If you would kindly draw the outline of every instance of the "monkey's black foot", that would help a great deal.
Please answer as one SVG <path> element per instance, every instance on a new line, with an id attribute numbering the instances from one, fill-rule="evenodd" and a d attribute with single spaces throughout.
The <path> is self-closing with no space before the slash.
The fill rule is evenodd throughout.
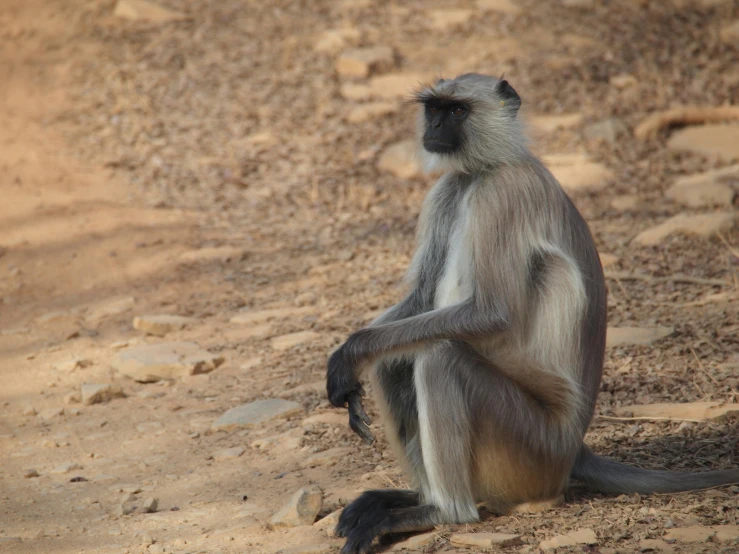
<path id="1" fill-rule="evenodd" d="M 361 518 L 359 524 L 348 533 L 346 542 L 342 549 L 340 554 L 366 554 L 375 538 L 384 535 L 394 533 L 405 533 L 417 531 L 425 531 L 433 527 L 438 517 L 438 508 L 426 504 L 425 506 L 414 506 L 402 508 L 394 508 L 386 510 L 374 509 L 365 517 Z"/>
<path id="2" fill-rule="evenodd" d="M 394 508 L 405 508 L 419 505 L 420 498 L 415 491 L 397 489 L 375 490 L 366 491 L 343 509 L 335 531 L 339 537 L 348 537 L 355 528 L 366 529 L 377 524 L 387 515 L 388 511 Z"/>

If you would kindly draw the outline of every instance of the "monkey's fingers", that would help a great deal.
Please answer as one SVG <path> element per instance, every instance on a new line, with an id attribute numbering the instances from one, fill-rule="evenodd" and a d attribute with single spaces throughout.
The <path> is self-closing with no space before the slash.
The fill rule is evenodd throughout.
<path id="1" fill-rule="evenodd" d="M 358 393 L 353 393 L 349 395 L 348 403 L 349 409 L 350 414 L 355 414 L 367 425 L 371 424 L 371 420 L 368 416 L 364 410 L 362 400 L 362 396 L 364 396 L 364 391 L 363 389 Z"/>
<path id="2" fill-rule="evenodd" d="M 349 399 L 349 419 L 350 427 L 362 440 L 371 445 L 374 441 L 374 437 L 368 427 L 368 426 L 371 421 L 364 411 L 361 401 L 361 397 L 356 394 L 352 394 Z"/>

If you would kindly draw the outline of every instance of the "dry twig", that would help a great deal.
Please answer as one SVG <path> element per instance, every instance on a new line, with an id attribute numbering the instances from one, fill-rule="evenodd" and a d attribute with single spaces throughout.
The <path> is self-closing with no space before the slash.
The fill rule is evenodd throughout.
<path id="1" fill-rule="evenodd" d="M 698 284 L 712 286 L 731 286 L 730 282 L 722 280 L 701 278 L 678 274 L 674 274 L 667 276 L 654 276 L 645 274 L 608 271 L 604 272 L 605 278 L 616 280 L 638 280 L 656 283 L 683 283 Z"/>
<path id="2" fill-rule="evenodd" d="M 704 107 L 694 106 L 669 109 L 665 111 L 651 114 L 635 128 L 634 135 L 641 140 L 652 138 L 658 134 L 660 130 L 669 126 L 694 124 L 717 123 L 729 120 L 739 120 L 739 106 L 730 106 Z"/>

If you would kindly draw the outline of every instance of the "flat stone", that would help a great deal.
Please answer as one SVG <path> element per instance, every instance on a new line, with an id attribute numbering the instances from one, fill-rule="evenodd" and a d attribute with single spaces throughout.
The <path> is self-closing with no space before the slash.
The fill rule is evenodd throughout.
<path id="1" fill-rule="evenodd" d="M 133 327 L 148 334 L 158 336 L 163 336 L 172 331 L 182 329 L 191 324 L 197 321 L 193 318 L 175 315 L 159 314 L 161 315 L 146 315 L 138 316 L 133 319 Z"/>
<path id="2" fill-rule="evenodd" d="M 312 467 L 321 466 L 325 467 L 334 465 L 348 456 L 354 453 L 354 449 L 350 447 L 335 447 L 312 455 L 302 462 L 302 467 Z"/>
<path id="3" fill-rule="evenodd" d="M 699 174 L 678 178 L 673 185 L 666 192 L 666 196 L 676 202 L 689 207 L 711 207 L 715 206 L 732 207 L 735 190 L 726 181 L 733 179 L 739 180 L 739 164 L 731 166 Z"/>
<path id="4" fill-rule="evenodd" d="M 135 298 L 131 297 L 124 297 L 100 303 L 95 305 L 90 308 L 86 316 L 87 319 L 94 322 L 97 322 L 103 319 L 116 316 L 124 313 L 133 309 L 135 304 Z"/>
<path id="5" fill-rule="evenodd" d="M 231 246 L 221 246 L 219 247 L 207 247 L 182 253 L 179 257 L 180 261 L 184 263 L 204 263 L 217 261 L 218 262 L 240 261 L 244 259 L 246 255 L 245 249 Z"/>
<path id="6" fill-rule="evenodd" d="M 34 478 L 39 476 L 39 474 L 37 470 L 33 469 L 28 469 L 23 472 L 23 477 L 26 478 Z"/>
<path id="7" fill-rule="evenodd" d="M 520 539 L 520 535 L 500 533 L 461 533 L 450 536 L 450 542 L 453 546 L 466 547 L 489 548 L 493 546 L 503 547 L 523 544 Z"/>
<path id="8" fill-rule="evenodd" d="M 545 133 L 550 133 L 560 129 L 567 129 L 578 126 L 582 122 L 583 118 L 582 114 L 576 113 L 569 114 L 549 115 L 541 115 L 535 116 L 530 119 L 530 124 L 539 131 Z"/>
<path id="9" fill-rule="evenodd" d="M 335 546 L 327 543 L 321 543 L 323 544 L 303 545 L 285 549 L 280 551 L 281 554 L 329 554 L 335 552 Z"/>
<path id="10" fill-rule="evenodd" d="M 483 11 L 492 11 L 512 15 L 520 13 L 521 9 L 518 5 L 510 0 L 477 0 L 476 5 L 477 9 Z"/>
<path id="11" fill-rule="evenodd" d="M 378 118 L 387 115 L 396 113 L 400 107 L 396 103 L 386 102 L 374 102 L 354 107 L 347 116 L 347 120 L 349 123 L 358 124 L 367 121 L 374 121 Z"/>
<path id="12" fill-rule="evenodd" d="M 230 409 L 214 422 L 212 426 L 213 430 L 230 430 L 240 428 L 251 428 L 277 418 L 287 418 L 302 411 L 302 406 L 296 402 L 280 399 L 273 399 L 268 399 L 258 400 L 235 407 Z"/>
<path id="13" fill-rule="evenodd" d="M 607 267 L 613 265 L 619 261 L 618 257 L 614 255 L 605 253 L 600 253 L 599 255 L 602 267 Z"/>
<path id="14" fill-rule="evenodd" d="M 680 232 L 708 238 L 718 232 L 724 232 L 730 230 L 736 218 L 736 214 L 728 212 L 709 213 L 692 215 L 688 214 L 679 214 L 656 226 L 639 233 L 634 239 L 637 244 L 648 246 L 657 245 L 670 235 Z"/>
<path id="15" fill-rule="evenodd" d="M 432 10 L 428 12 L 427 16 L 433 28 L 439 30 L 446 30 L 463 25 L 469 21 L 474 14 L 474 10 L 466 9 L 442 9 L 438 10 Z"/>
<path id="16" fill-rule="evenodd" d="M 735 194 L 732 188 L 727 185 L 719 183 L 704 184 L 706 185 L 681 187 L 675 184 L 666 191 L 665 196 L 682 205 L 695 208 L 720 206 L 723 207 L 732 207 Z"/>
<path id="17" fill-rule="evenodd" d="M 131 20 L 143 20 L 157 22 L 164 22 L 181 20 L 187 17 L 183 14 L 163 7 L 146 0 L 118 0 L 113 13 L 115 16 Z"/>
<path id="18" fill-rule="evenodd" d="M 361 37 L 360 31 L 352 27 L 346 27 L 347 28 L 325 30 L 319 37 L 314 45 L 314 50 L 320 53 L 335 54 L 341 51 L 348 44 L 358 41 Z"/>
<path id="19" fill-rule="evenodd" d="M 84 405 L 89 405 L 107 402 L 115 398 L 122 398 L 126 396 L 120 386 L 109 384 L 83 384 L 80 391 L 81 395 L 81 400 Z"/>
<path id="20" fill-rule="evenodd" d="M 432 531 L 432 532 L 425 533 L 413 536 L 403 541 L 397 543 L 393 546 L 392 551 L 411 550 L 421 549 L 432 543 L 439 537 L 438 533 Z"/>
<path id="21" fill-rule="evenodd" d="M 365 78 L 371 75 L 388 71 L 393 67 L 395 62 L 393 49 L 388 46 L 372 46 L 374 47 L 356 48 L 345 51 L 338 58 L 335 65 L 336 72 L 343 77 L 348 77 Z"/>
<path id="22" fill-rule="evenodd" d="M 674 328 L 670 327 L 640 328 L 642 327 L 608 327 L 606 346 L 611 347 L 626 345 L 648 345 L 674 334 Z"/>
<path id="23" fill-rule="evenodd" d="M 369 84 L 369 93 L 374 97 L 384 99 L 395 99 L 407 96 L 415 89 L 416 89 L 423 83 L 428 81 L 433 75 L 418 73 L 393 73 L 372 77 Z"/>
<path id="24" fill-rule="evenodd" d="M 739 541 L 739 525 L 716 525 L 711 527 L 716 533 L 713 538 L 714 541 L 721 543 L 726 542 L 730 542 Z"/>
<path id="25" fill-rule="evenodd" d="M 21 411 L 22 415 L 27 416 L 33 416 L 37 415 L 37 412 L 35 408 L 31 405 L 24 405 Z"/>
<path id="26" fill-rule="evenodd" d="M 74 314 L 64 311 L 52 311 L 44 314 L 36 318 L 35 322 L 39 324 L 47 324 L 51 323 L 65 319 L 74 317 Z"/>
<path id="27" fill-rule="evenodd" d="M 638 84 L 638 79 L 634 76 L 630 74 L 619 74 L 609 78 L 609 84 L 618 89 L 625 89 L 633 86 Z"/>
<path id="28" fill-rule="evenodd" d="M 113 368 L 133 379 L 140 382 L 150 382 L 210 372 L 223 363 L 224 357 L 201 349 L 197 344 L 190 342 L 170 342 L 132 347 L 118 352 L 113 358 L 112 363 Z"/>
<path id="29" fill-rule="evenodd" d="M 336 525 L 338 524 L 339 518 L 343 509 L 343 508 L 334 511 L 329 514 L 323 518 L 317 521 L 313 525 L 313 527 L 321 529 L 325 529 L 327 536 L 331 538 L 335 538 L 337 536 L 335 532 Z"/>
<path id="30" fill-rule="evenodd" d="M 240 366 L 240 370 L 244 371 L 248 371 L 253 369 L 258 366 L 262 365 L 263 361 L 263 357 L 257 357 L 249 360 L 244 361 Z"/>
<path id="31" fill-rule="evenodd" d="M 670 529 L 663 537 L 666 540 L 674 540 L 685 543 L 691 543 L 706 542 L 717 533 L 712 527 L 694 526 L 689 526 L 687 527 Z"/>
<path id="32" fill-rule="evenodd" d="M 418 157 L 416 141 L 410 140 L 406 140 L 388 146 L 381 154 L 377 163 L 377 168 L 382 171 L 391 173 L 397 177 L 403 179 L 409 179 L 417 176 L 421 174 L 422 170 Z"/>
<path id="33" fill-rule="evenodd" d="M 212 458 L 217 461 L 220 461 L 236 459 L 243 455 L 246 450 L 242 447 L 234 447 L 232 448 L 224 449 L 216 451 L 212 454 Z"/>
<path id="34" fill-rule="evenodd" d="M 349 421 L 346 411 L 341 412 L 328 412 L 316 414 L 308 417 L 302 420 L 301 425 L 318 424 L 323 424 L 343 426 L 347 426 Z"/>
<path id="35" fill-rule="evenodd" d="M 613 118 L 608 119 L 588 125 L 584 130 L 584 136 L 590 140 L 600 140 L 612 144 L 616 142 L 620 136 L 630 134 L 629 129 L 621 119 Z"/>
<path id="36" fill-rule="evenodd" d="M 373 90 L 369 85 L 353 83 L 342 83 L 340 86 L 340 94 L 345 100 L 360 101 L 364 101 L 369 99 L 373 95 Z"/>
<path id="37" fill-rule="evenodd" d="M 273 349 L 281 351 L 287 350 L 296 346 L 314 341 L 320 338 L 320 334 L 313 331 L 303 331 L 301 332 L 297 332 L 275 337 L 270 342 L 270 344 Z"/>
<path id="38" fill-rule="evenodd" d="M 671 545 L 660 539 L 644 539 L 639 541 L 638 545 L 641 552 L 664 552 L 668 553 L 674 551 L 674 549 Z"/>
<path id="39" fill-rule="evenodd" d="M 75 470 L 82 469 L 84 468 L 81 465 L 75 462 L 67 462 L 56 467 L 51 470 L 50 469 L 50 473 L 55 474 L 63 474 L 68 473 Z"/>
<path id="40" fill-rule="evenodd" d="M 593 545 L 599 543 L 595 532 L 591 529 L 583 529 L 562 535 L 556 536 L 550 539 L 542 541 L 538 547 L 542 550 L 550 550 L 562 547 L 582 545 Z"/>
<path id="41" fill-rule="evenodd" d="M 611 207 L 619 211 L 627 211 L 634 210 L 640 207 L 642 203 L 641 199 L 635 195 L 624 195 L 614 199 L 610 202 Z"/>
<path id="42" fill-rule="evenodd" d="M 38 414 L 38 418 L 44 421 L 50 421 L 64 415 L 65 412 L 63 407 L 58 407 L 54 408 L 51 408 L 43 410 Z"/>
<path id="43" fill-rule="evenodd" d="M 67 372 L 73 372 L 79 369 L 83 369 L 93 365 L 93 361 L 89 359 L 85 358 L 75 358 L 60 363 L 55 365 L 55 369 L 60 371 Z"/>
<path id="44" fill-rule="evenodd" d="M 303 307 L 293 307 L 277 308 L 262 310 L 245 310 L 233 316 L 230 320 L 231 323 L 240 324 L 255 324 L 277 319 L 296 318 L 315 313 L 315 308 L 308 306 Z"/>
<path id="45" fill-rule="evenodd" d="M 668 141 L 667 146 L 674 150 L 689 151 L 697 154 L 729 161 L 739 159 L 739 125 L 727 125 L 718 124 L 688 127 L 675 132 Z"/>
<path id="46" fill-rule="evenodd" d="M 590 160 L 585 154 L 557 154 L 543 157 L 543 161 L 547 165 L 554 176 L 565 190 L 572 191 L 583 189 L 598 190 L 606 186 L 608 182 L 613 179 L 613 173 L 604 165 Z"/>
<path id="47" fill-rule="evenodd" d="M 732 404 L 717 402 L 693 402 L 691 403 L 659 403 L 643 405 L 622 406 L 614 409 L 614 413 L 619 416 L 644 418 L 665 419 L 679 421 L 704 421 L 721 419 L 727 416 L 739 416 L 739 404 Z"/>
<path id="48" fill-rule="evenodd" d="M 261 325 L 252 325 L 248 326 L 244 325 L 240 325 L 236 328 L 225 329 L 220 335 L 226 340 L 235 342 L 239 342 L 251 339 L 261 339 L 275 335 L 274 328 L 271 324 L 263 324 Z M 247 364 L 242 364 L 242 370 L 244 366 L 249 364 Z"/>
<path id="49" fill-rule="evenodd" d="M 321 509 L 322 505 L 322 490 L 316 485 L 311 485 L 300 489 L 294 493 L 285 505 L 276 513 L 270 518 L 270 523 L 275 526 L 289 526 L 312 525 Z"/>

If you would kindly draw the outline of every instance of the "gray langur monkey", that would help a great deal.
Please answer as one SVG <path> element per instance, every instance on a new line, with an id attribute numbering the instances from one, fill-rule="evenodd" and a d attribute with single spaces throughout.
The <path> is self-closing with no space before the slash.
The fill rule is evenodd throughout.
<path id="1" fill-rule="evenodd" d="M 608 493 L 677 492 L 739 482 L 739 469 L 688 474 L 645 470 L 597 457 L 582 441 L 593 414 L 602 374 L 606 332 L 606 290 L 600 259 L 587 225 L 549 170 L 529 151 L 517 115 L 522 100 L 507 81 L 477 74 L 464 74 L 453 80 L 441 80 L 417 93 L 415 101 L 421 105 L 419 127 L 427 167 L 446 171 L 426 197 L 420 218 L 416 252 L 409 271 L 410 293 L 370 325 L 352 334 L 328 361 L 327 390 L 331 404 L 341 407 L 348 403 L 351 428 L 367 442 L 373 440 L 362 405 L 361 368 L 372 366 L 371 376 L 384 417 L 389 441 L 412 477 L 415 490 L 375 490 L 365 492 L 342 511 L 336 532 L 347 539 L 341 554 L 364 554 L 377 535 L 426 529 L 437 524 L 478 521 L 477 503 L 483 502 L 495 513 L 504 514 L 520 503 L 556 498 L 566 490 L 570 477 L 583 481 L 592 490 Z"/>

